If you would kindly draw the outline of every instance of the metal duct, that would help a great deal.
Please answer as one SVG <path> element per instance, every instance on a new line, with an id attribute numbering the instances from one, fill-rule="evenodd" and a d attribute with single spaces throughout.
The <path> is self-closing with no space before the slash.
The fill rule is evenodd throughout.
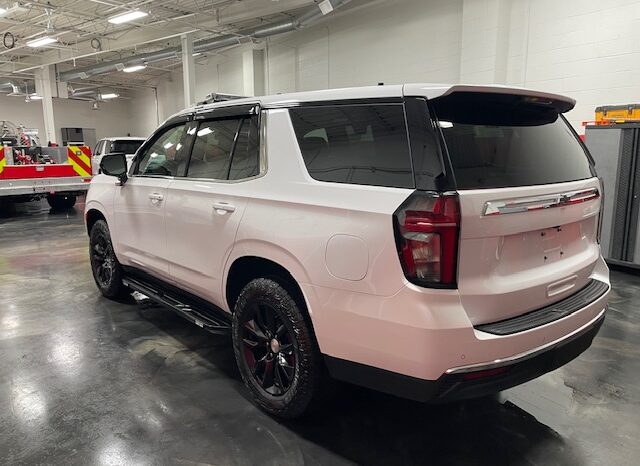
<path id="1" fill-rule="evenodd" d="M 319 6 L 314 5 L 296 18 L 253 28 L 242 30 L 235 34 L 230 34 L 194 42 L 194 52 L 199 53 L 239 45 L 245 42 L 247 38 L 253 38 L 260 39 L 296 30 L 307 26 L 324 15 Z M 181 50 L 178 46 L 162 50 L 111 61 L 59 73 L 58 79 L 64 82 L 117 71 L 125 67 L 129 67 L 137 65 L 144 65 L 180 56 Z M 352 0 L 330 0 L 333 8 L 338 9 Z"/>
<path id="2" fill-rule="evenodd" d="M 91 89 L 93 90 L 74 91 L 69 94 L 69 97 L 72 98 L 84 96 L 94 96 L 97 98 L 98 93 L 96 89 Z"/>
<path id="3" fill-rule="evenodd" d="M 137 65 L 141 65 L 178 57 L 180 52 L 177 47 L 174 47 L 156 52 L 152 52 L 131 57 L 124 59 L 106 62 L 82 68 L 78 68 L 70 71 L 59 73 L 58 80 L 64 82 L 77 79 L 85 79 L 92 76 L 118 71 L 122 67 L 128 67 Z"/>
<path id="4" fill-rule="evenodd" d="M 93 86 L 77 87 L 69 85 L 67 87 L 69 95 L 70 94 L 86 91 L 95 91 L 97 88 L 97 86 Z"/>
<path id="5" fill-rule="evenodd" d="M 19 94 L 32 94 L 36 92 L 35 87 L 35 83 L 24 81 L 18 81 L 14 79 L 6 78 L 8 79 L 0 78 L 0 92 L 12 93 Z"/>

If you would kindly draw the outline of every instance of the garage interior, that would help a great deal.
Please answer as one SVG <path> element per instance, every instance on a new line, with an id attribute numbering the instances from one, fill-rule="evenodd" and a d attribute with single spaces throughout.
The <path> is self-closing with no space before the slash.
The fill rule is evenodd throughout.
<path id="1" fill-rule="evenodd" d="M 640 0 L 371 0 L 63 0 L 55 1 L 0 1 L 0 129 L 38 138 L 40 146 L 94 147 L 107 137 L 148 137 L 167 117 L 214 94 L 253 96 L 346 87 L 417 82 L 495 84 L 535 89 L 569 96 L 578 102 L 566 117 L 591 151 L 605 183 L 603 253 L 610 266 L 612 290 L 606 319 L 591 348 L 566 366 L 495 396 L 437 405 L 423 404 L 343 384 L 328 410 L 292 422 L 271 418 L 252 404 L 237 370 L 229 338 L 211 335 L 168 310 L 146 302 L 106 300 L 95 287 L 89 263 L 83 195 L 71 209 L 54 209 L 43 199 L 27 202 L 0 202 L 0 402 L 0 464 L 218 464 L 407 464 L 638 465 L 640 425 L 640 243 L 636 190 L 640 188 L 638 135 L 640 88 Z M 607 112 L 621 107 L 623 113 L 607 120 Z"/>

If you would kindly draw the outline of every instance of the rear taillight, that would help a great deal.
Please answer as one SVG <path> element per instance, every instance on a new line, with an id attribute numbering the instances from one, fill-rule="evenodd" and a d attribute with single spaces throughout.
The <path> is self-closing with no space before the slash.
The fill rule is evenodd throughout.
<path id="1" fill-rule="evenodd" d="M 456 281 L 458 239 L 460 220 L 459 198 L 457 194 L 443 194 L 415 191 L 394 214 L 396 241 L 400 260 L 406 278 L 414 284 L 429 287 L 455 287 Z"/>

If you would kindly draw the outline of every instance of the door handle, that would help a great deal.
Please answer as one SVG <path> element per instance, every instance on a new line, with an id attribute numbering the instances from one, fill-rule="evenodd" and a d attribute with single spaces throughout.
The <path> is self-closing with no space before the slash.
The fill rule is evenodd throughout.
<path id="1" fill-rule="evenodd" d="M 162 194 L 158 193 L 152 193 L 147 197 L 153 202 L 161 202 L 164 198 Z"/>
<path id="2" fill-rule="evenodd" d="M 219 213 L 229 212 L 230 213 L 235 212 L 236 208 L 236 207 L 232 205 L 225 202 L 217 202 L 213 204 L 213 209 L 217 211 Z"/>

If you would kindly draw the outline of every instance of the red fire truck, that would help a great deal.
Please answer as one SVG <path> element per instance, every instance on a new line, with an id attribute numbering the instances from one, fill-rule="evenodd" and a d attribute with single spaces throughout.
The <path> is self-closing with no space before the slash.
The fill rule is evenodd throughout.
<path id="1" fill-rule="evenodd" d="M 49 204 L 53 209 L 67 209 L 74 206 L 78 195 L 85 193 L 88 189 L 92 173 L 90 148 L 83 145 L 70 145 L 63 147 L 42 147 L 36 136 L 26 133 L 23 128 L 8 121 L 0 121 L 0 203 L 33 201 L 46 197 Z"/>

